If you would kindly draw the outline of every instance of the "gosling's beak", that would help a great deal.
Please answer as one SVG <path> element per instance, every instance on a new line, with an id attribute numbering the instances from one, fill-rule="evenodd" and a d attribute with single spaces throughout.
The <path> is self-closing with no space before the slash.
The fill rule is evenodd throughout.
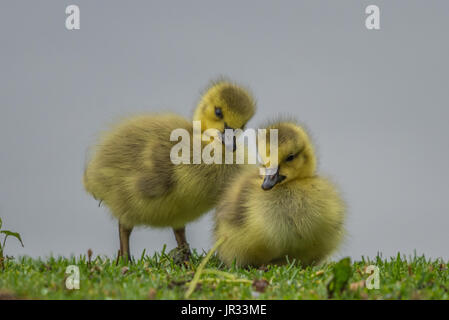
<path id="1" fill-rule="evenodd" d="M 278 165 L 276 172 L 272 174 L 266 174 L 261 187 L 262 187 L 263 190 L 269 190 L 273 188 L 274 186 L 282 181 L 287 177 L 284 176 L 279 174 L 279 167 Z"/>
<path id="2" fill-rule="evenodd" d="M 224 130 L 222 134 L 222 142 L 225 146 L 227 148 L 231 148 L 232 146 L 232 151 L 235 152 L 237 147 L 236 138 L 234 134 L 234 129 L 230 127 L 225 123 L 224 126 Z M 232 134 L 232 141 L 228 142 L 227 143 L 226 134 L 226 129 L 228 129 L 232 130 L 232 131 L 228 133 Z"/>

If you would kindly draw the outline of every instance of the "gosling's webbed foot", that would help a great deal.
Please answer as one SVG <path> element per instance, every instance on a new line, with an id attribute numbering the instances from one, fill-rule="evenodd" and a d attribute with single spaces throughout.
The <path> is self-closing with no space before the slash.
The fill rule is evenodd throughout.
<path id="1" fill-rule="evenodd" d="M 185 244 L 177 247 L 171 250 L 168 254 L 170 258 L 172 258 L 175 264 L 181 265 L 190 260 L 191 253 L 189 245 L 187 243 Z"/>
<path id="2" fill-rule="evenodd" d="M 185 232 L 185 227 L 180 227 L 182 228 L 175 229 L 173 230 L 178 246 L 178 247 L 170 251 L 169 256 L 172 257 L 173 261 L 177 264 L 181 265 L 185 262 L 189 261 L 190 259 L 191 254 L 189 245 L 186 239 Z"/>

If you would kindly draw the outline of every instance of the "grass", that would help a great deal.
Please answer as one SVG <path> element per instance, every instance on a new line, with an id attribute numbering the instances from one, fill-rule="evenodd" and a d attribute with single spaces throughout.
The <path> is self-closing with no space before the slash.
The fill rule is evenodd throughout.
<path id="1" fill-rule="evenodd" d="M 0 219 L 0 235 L 4 237 L 2 242 L 0 238 L 0 270 L 3 270 L 4 266 L 3 262 L 5 261 L 4 252 L 5 248 L 8 237 L 13 237 L 17 239 L 21 244 L 23 248 L 23 243 L 20 234 L 9 230 L 3 230 L 2 228 L 3 222 L 1 218 Z"/>
<path id="2" fill-rule="evenodd" d="M 320 266 L 303 268 L 293 261 L 283 266 L 269 266 L 262 268 L 227 268 L 214 256 L 204 265 L 201 274 L 197 274 L 197 280 L 189 297 L 191 299 L 380 299 L 449 299 L 449 272 L 445 261 L 427 259 L 423 256 L 404 257 L 398 254 L 397 257 L 386 259 L 379 257 L 353 262 L 345 259 Z M 195 273 L 205 255 L 194 252 L 190 264 L 179 266 L 163 251 L 152 256 L 143 254 L 131 264 L 99 256 L 93 258 L 91 253 L 79 257 L 63 258 L 34 259 L 27 257 L 5 259 L 5 269 L 0 272 L 0 298 L 35 299 L 184 299 Z M 80 276 L 80 290 L 66 290 L 66 279 L 71 275 L 66 273 L 66 268 L 70 265 L 79 266 Z M 379 289 L 368 289 L 364 282 L 369 276 L 365 271 L 370 264 L 379 267 Z"/>

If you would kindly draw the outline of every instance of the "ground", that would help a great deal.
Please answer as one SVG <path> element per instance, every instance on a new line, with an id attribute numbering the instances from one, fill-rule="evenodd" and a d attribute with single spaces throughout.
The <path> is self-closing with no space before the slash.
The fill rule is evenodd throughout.
<path id="1" fill-rule="evenodd" d="M 183 299 L 187 297 L 191 299 L 429 299 L 449 299 L 449 272 L 447 266 L 447 261 L 427 259 L 423 256 L 406 257 L 399 254 L 395 258 L 384 259 L 379 256 L 371 260 L 366 258 L 351 263 L 349 258 L 319 266 L 303 268 L 294 261 L 282 266 L 269 266 L 258 268 L 246 268 L 226 267 L 213 255 L 204 267 L 199 265 L 206 255 L 194 252 L 190 264 L 176 265 L 164 249 L 161 253 L 150 256 L 143 254 L 139 257 L 134 257 L 133 263 L 89 254 L 78 257 L 65 258 L 33 259 L 28 257 L 14 258 L 7 258 L 0 273 L 0 299 Z M 66 282 L 74 274 L 65 274 L 69 265 L 79 266 L 80 280 L 80 290 L 67 290 Z M 371 281 L 366 285 L 370 264 L 379 268 L 379 289 L 369 289 Z M 196 271 L 198 283 L 190 284 Z M 193 290 L 191 294 L 186 296 L 190 285 Z"/>

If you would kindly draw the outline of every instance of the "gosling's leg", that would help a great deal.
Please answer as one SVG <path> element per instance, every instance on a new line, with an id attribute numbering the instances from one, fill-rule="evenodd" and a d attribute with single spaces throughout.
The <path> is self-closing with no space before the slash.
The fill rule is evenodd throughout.
<path id="1" fill-rule="evenodd" d="M 132 228 L 128 228 L 124 226 L 119 222 L 119 228 L 120 248 L 120 256 L 125 259 L 131 261 L 130 247 L 129 242 L 130 235 L 132 231 Z"/>
<path id="2" fill-rule="evenodd" d="M 188 243 L 186 240 L 185 231 L 185 227 L 184 227 L 177 229 L 173 229 L 174 233 L 178 246 L 177 250 L 179 253 L 179 257 L 182 261 L 188 261 L 190 257 L 190 248 Z"/>
<path id="3" fill-rule="evenodd" d="M 188 244 L 186 240 L 185 231 L 185 227 L 184 227 L 177 229 L 173 229 L 178 246 L 178 247 L 182 247 L 186 245 L 188 246 Z"/>

